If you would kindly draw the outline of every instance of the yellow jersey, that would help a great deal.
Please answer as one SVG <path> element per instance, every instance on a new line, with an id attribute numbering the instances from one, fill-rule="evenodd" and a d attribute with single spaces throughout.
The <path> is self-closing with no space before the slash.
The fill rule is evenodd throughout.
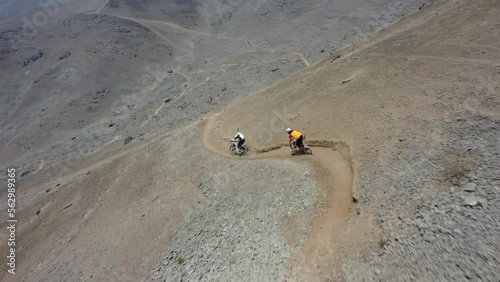
<path id="1" fill-rule="evenodd" d="M 295 130 L 294 130 L 290 133 L 289 140 L 290 138 L 290 142 L 292 138 L 299 139 L 302 135 L 299 131 Z"/>

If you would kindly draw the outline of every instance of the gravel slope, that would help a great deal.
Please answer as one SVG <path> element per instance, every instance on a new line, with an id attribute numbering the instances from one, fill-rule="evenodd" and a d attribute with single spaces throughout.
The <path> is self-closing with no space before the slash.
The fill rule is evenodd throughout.
<path id="1" fill-rule="evenodd" d="M 186 224 L 176 235 L 166 253 L 148 276 L 146 281 L 215 281 L 274 281 L 282 279 L 283 269 L 287 262 L 304 242 L 320 186 L 310 180 L 310 170 L 289 160 L 270 160 L 248 161 L 231 160 L 221 167 L 222 173 L 217 173 L 203 182 L 200 187 L 203 196 L 199 203 L 196 210 Z M 294 227 L 295 235 L 289 242 L 282 234 L 288 231 L 282 225 L 290 218 L 298 218 Z M 267 175 L 256 180 L 254 175 Z"/>
<path id="2" fill-rule="evenodd" d="M 198 60 L 198 56 L 184 56 L 172 72 L 175 79 L 155 88 L 156 94 L 130 108 L 122 124 L 106 125 L 110 130 L 89 148 L 78 146 L 84 153 L 70 148 L 78 162 L 71 162 L 59 179 L 48 173 L 43 161 L 30 156 L 46 155 L 55 158 L 51 151 L 28 151 L 20 195 L 19 214 L 19 277 L 2 277 L 8 281 L 142 281 L 216 280 L 229 281 L 393 281 L 474 280 L 497 281 L 499 274 L 499 202 L 500 68 L 498 0 L 441 1 L 366 40 L 344 50 L 342 56 L 324 54 L 326 59 L 297 72 L 311 56 L 304 55 L 255 66 L 251 62 L 263 54 L 254 50 L 260 42 L 211 45 L 216 38 L 197 35 L 184 43 L 198 42 L 216 54 L 225 53 L 221 46 L 243 50 L 248 44 L 254 51 L 229 55 L 222 60 Z M 335 182 L 313 157 L 286 156 L 252 160 L 253 154 L 286 143 L 285 127 L 300 128 L 315 147 L 327 144 L 347 161 L 352 171 L 352 197 L 339 226 L 325 219 L 341 205 L 332 200 Z M 164 51 L 171 47 L 162 44 L 169 28 L 154 30 L 142 23 L 108 16 L 79 15 L 71 18 L 76 22 L 98 23 L 115 27 L 126 21 L 132 33 L 147 39 L 148 43 Z M 252 154 L 247 158 L 228 158 L 225 154 L 227 138 L 233 135 L 236 126 L 241 128 L 247 137 Z M 218 151 L 205 148 L 200 136 L 202 125 L 195 121 L 223 108 L 211 140 Z M 8 60 L 19 67 L 58 59 L 59 51 L 47 56 L 23 50 L 20 54 L 30 55 L 17 60 L 8 48 Z M 1 143 L 6 145 L 15 135 L 16 128 L 4 118 Z M 213 33 L 219 37 L 243 30 L 246 26 L 225 22 L 228 33 Z M 291 2 L 282 8 L 293 14 L 308 14 L 300 9 L 294 10 Z M 37 110 L 37 102 L 28 98 L 16 105 L 32 105 Z M 32 68 L 37 75 L 47 72 L 47 65 Z M 290 56 L 288 52 L 267 52 L 270 59 L 275 55 Z M 266 86 L 261 93 L 248 96 L 257 86 Z M 203 72 L 196 72 L 198 65 L 212 65 Z M 242 80 L 248 69 L 254 70 L 249 80 Z M 101 31 L 98 25 L 91 28 L 92 32 Z M 173 99 L 165 103 L 165 92 Z M 4 151 L 0 159 L 11 159 Z M 252 85 L 253 79 L 266 83 Z M 13 155 L 19 147 L 6 152 Z M 4 76 L 11 70 L 2 68 Z"/>

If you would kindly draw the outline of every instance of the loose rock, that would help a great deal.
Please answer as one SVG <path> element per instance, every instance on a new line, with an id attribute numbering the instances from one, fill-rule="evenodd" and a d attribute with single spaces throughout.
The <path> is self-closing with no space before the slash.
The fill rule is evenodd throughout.
<path id="1" fill-rule="evenodd" d="M 467 183 L 464 187 L 464 191 L 469 192 L 475 192 L 476 190 L 476 186 L 478 186 L 474 183 Z"/>

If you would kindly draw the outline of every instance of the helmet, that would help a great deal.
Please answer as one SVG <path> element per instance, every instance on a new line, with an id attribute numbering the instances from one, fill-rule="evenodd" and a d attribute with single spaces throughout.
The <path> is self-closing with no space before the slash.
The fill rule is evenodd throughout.
<path id="1" fill-rule="evenodd" d="M 291 128 L 287 128 L 286 131 L 289 135 L 293 130 Z"/>

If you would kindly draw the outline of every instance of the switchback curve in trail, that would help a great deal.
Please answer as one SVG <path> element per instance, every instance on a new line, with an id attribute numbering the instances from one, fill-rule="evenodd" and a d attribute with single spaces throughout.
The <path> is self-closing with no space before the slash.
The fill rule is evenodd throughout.
<path id="1" fill-rule="evenodd" d="M 293 156 L 287 144 L 281 144 L 268 148 L 257 150 L 250 149 L 248 154 L 244 156 L 234 156 L 229 153 L 229 138 L 220 135 L 218 127 L 219 122 L 224 114 L 217 114 L 204 121 L 201 140 L 206 149 L 214 153 L 230 158 L 253 160 L 272 158 L 292 159 L 309 163 L 315 169 L 313 174 L 322 186 L 324 198 L 320 200 L 317 210 L 313 219 L 307 242 L 296 259 L 292 263 L 294 267 L 304 273 L 313 273 L 317 266 L 321 264 L 329 264 L 341 256 L 339 247 L 347 229 L 347 221 L 353 201 L 353 190 L 354 180 L 356 175 L 349 146 L 343 142 L 335 141 L 306 141 L 313 150 L 313 155 L 300 155 Z"/>

